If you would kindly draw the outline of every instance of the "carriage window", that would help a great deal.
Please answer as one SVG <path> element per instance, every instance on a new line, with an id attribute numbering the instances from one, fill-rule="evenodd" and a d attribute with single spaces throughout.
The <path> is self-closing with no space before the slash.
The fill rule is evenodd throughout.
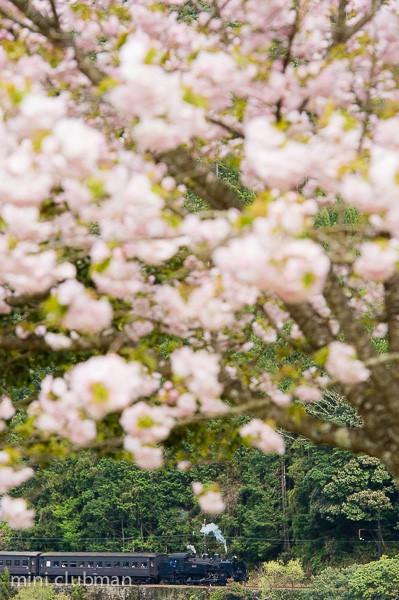
<path id="1" fill-rule="evenodd" d="M 4 563 L 3 560 L 0 560 L 0 565 L 1 567 Z"/>
<path id="2" fill-rule="evenodd" d="M 133 562 L 132 564 L 132 568 L 138 568 L 138 562 Z"/>
<path id="3" fill-rule="evenodd" d="M 48 560 L 46 562 L 46 567 L 50 567 L 51 566 L 51 562 L 52 561 Z"/>
<path id="4" fill-rule="evenodd" d="M 59 567 L 59 561 L 53 561 L 53 567 Z"/>
<path id="5" fill-rule="evenodd" d="M 127 561 L 123 562 L 123 568 L 129 568 L 129 563 L 130 562 Z"/>
<path id="6" fill-rule="evenodd" d="M 97 562 L 97 567 L 102 567 L 102 561 L 98 561 L 100 562 Z"/>
<path id="7" fill-rule="evenodd" d="M 70 567 L 72 568 L 76 568 L 77 564 L 77 563 L 76 561 L 72 561 L 71 563 L 70 561 Z"/>
<path id="8" fill-rule="evenodd" d="M 141 568 L 147 568 L 147 561 L 145 561 L 141 563 Z"/>
<path id="9" fill-rule="evenodd" d="M 151 567 L 154 567 L 154 561 L 151 561 L 150 564 Z"/>
<path id="10" fill-rule="evenodd" d="M 19 566 L 20 564 L 20 560 L 14 560 L 14 565 L 15 565 Z"/>
<path id="11" fill-rule="evenodd" d="M 12 562 L 11 560 L 6 560 L 6 563 L 4 563 L 8 566 L 9 566 L 13 563 Z"/>
<path id="12" fill-rule="evenodd" d="M 94 566 L 94 561 L 89 561 L 87 565 L 88 568 L 93 568 Z"/>
<path id="13" fill-rule="evenodd" d="M 110 562 L 105 562 L 105 568 L 110 568 L 112 567 L 112 563 Z"/>
<path id="14" fill-rule="evenodd" d="M 63 561 L 61 564 L 62 569 L 63 568 L 67 568 L 68 567 L 68 563 L 67 561 Z"/>
<path id="15" fill-rule="evenodd" d="M 120 561 L 115 561 L 114 563 L 114 567 L 120 567 Z"/>
<path id="16" fill-rule="evenodd" d="M 23 566 L 28 566 L 28 560 L 23 560 L 22 563 Z M 2 565 L 2 560 L 1 563 Z"/>
<path id="17" fill-rule="evenodd" d="M 84 568 L 85 566 L 85 561 L 80 561 L 79 564 L 79 568 Z"/>

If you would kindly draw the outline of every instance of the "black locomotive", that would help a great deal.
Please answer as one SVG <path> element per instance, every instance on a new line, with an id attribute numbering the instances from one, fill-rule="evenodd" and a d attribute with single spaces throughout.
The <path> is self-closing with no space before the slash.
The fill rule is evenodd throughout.
<path id="1" fill-rule="evenodd" d="M 212 557 L 206 554 L 200 558 L 190 554 L 184 553 L 175 553 L 162 559 L 159 566 L 159 576 L 164 583 L 194 585 L 198 584 L 207 585 L 225 585 L 230 578 L 239 583 L 247 580 L 245 564 L 235 558 L 231 559 L 222 559 L 217 553 Z"/>
<path id="2" fill-rule="evenodd" d="M 73 552 L 51 552 L 47 553 L 31 552 L 6 552 L 0 552 L 0 573 L 7 569 L 12 577 L 24 578 L 28 580 L 37 577 L 60 584 L 75 581 L 88 585 L 121 583 L 127 585 L 165 583 L 179 585 L 226 585 L 227 581 L 245 582 L 247 578 L 246 565 L 235 557 L 231 559 L 222 558 L 217 553 L 212 557 L 206 554 L 200 557 L 187 553 L 177 553 L 169 555 L 158 553 L 127 553 L 93 552 L 89 553 Z"/>

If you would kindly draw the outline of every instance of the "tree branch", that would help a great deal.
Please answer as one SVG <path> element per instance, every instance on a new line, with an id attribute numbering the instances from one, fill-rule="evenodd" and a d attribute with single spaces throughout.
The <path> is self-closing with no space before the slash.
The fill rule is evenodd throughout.
<path id="1" fill-rule="evenodd" d="M 53 30 L 55 24 L 54 22 L 34 8 L 30 0 L 8 0 L 12 4 L 32 22 L 42 34 L 51 39 L 56 32 L 57 31 Z"/>
<path id="2" fill-rule="evenodd" d="M 60 23 L 58 15 L 56 8 L 55 2 L 54 0 L 50 0 L 51 10 L 52 10 L 53 18 L 55 25 L 57 29 L 60 29 Z"/>
<path id="3" fill-rule="evenodd" d="M 223 128 L 230 133 L 233 138 L 237 138 L 240 139 L 244 137 L 244 133 L 229 125 L 225 123 L 219 119 L 214 117 L 208 117 L 207 120 L 212 123 L 222 128 Z"/>
<path id="4" fill-rule="evenodd" d="M 343 42 L 345 42 L 351 38 L 354 35 L 372 19 L 384 3 L 383 1 L 379 1 L 373 0 L 373 6 L 370 12 L 365 15 L 356 23 L 352 26 L 347 29 L 344 38 Z"/>
<path id="5" fill-rule="evenodd" d="M 313 307 L 309 303 L 295 304 L 286 304 L 285 304 L 291 316 L 301 329 L 307 339 L 309 344 L 314 351 L 318 350 L 327 345 L 335 339 L 325 319 L 319 315 Z"/>
<path id="6" fill-rule="evenodd" d="M 340 0 L 338 8 L 338 16 L 336 25 L 334 29 L 333 39 L 335 44 L 341 43 L 341 40 L 345 34 L 346 28 L 346 14 L 347 0 Z"/>
<path id="7" fill-rule="evenodd" d="M 199 196 L 208 202 L 214 209 L 221 210 L 225 210 L 232 208 L 242 209 L 242 205 L 227 185 L 215 176 L 207 166 L 195 159 L 183 148 L 177 148 L 161 155 L 159 159 L 166 163 L 170 172 L 179 184 L 183 184 L 192 190 Z"/>
<path id="8" fill-rule="evenodd" d="M 368 23 L 369 23 L 381 7 L 384 2 L 380 0 L 373 0 L 371 10 L 364 15 L 355 23 L 350 27 L 346 27 L 345 23 L 346 19 L 345 11 L 346 11 L 347 0 L 340 0 L 338 11 L 338 18 L 336 26 L 333 33 L 333 42 L 330 49 L 337 45 L 345 43 Z"/>
<path id="9" fill-rule="evenodd" d="M 399 352 L 394 352 L 390 353 L 386 353 L 378 355 L 375 359 L 371 359 L 367 361 L 364 362 L 365 366 L 367 367 L 371 367 L 383 364 L 385 364 L 399 361 Z"/>
<path id="10" fill-rule="evenodd" d="M 0 336 L 0 350 L 5 350 L 10 351 L 14 350 L 23 351 L 29 351 L 58 352 L 99 350 L 103 351 L 107 351 L 120 333 L 113 331 L 108 334 L 104 333 L 87 337 L 80 337 L 75 340 L 71 340 L 71 344 L 68 348 L 54 349 L 46 342 L 44 338 L 32 335 L 25 339 L 21 339 L 15 336 L 5 335 Z"/>
<path id="11" fill-rule="evenodd" d="M 376 426 L 384 416 L 385 412 L 382 407 L 380 400 L 375 397 L 375 394 L 368 384 L 364 383 L 350 386 L 340 385 L 337 387 L 342 395 L 358 412 L 365 422 L 364 427 L 372 439 L 376 439 L 378 429 Z M 336 339 L 331 332 L 327 323 L 313 308 L 310 304 L 304 303 L 297 305 L 286 305 L 292 317 L 297 323 L 305 335 L 313 351 L 318 351 Z M 339 292 L 343 295 L 345 304 L 350 314 L 350 320 L 353 321 L 353 313 L 347 305 L 347 301 L 339 285 Z M 376 353 L 369 361 L 379 361 L 379 357 Z M 366 335 L 362 329 L 361 336 Z M 382 367 L 385 375 L 385 367 Z M 374 367 L 381 363 L 377 362 Z"/>
<path id="12" fill-rule="evenodd" d="M 22 28 L 25 28 L 34 33 L 39 33 L 41 32 L 37 29 L 33 27 L 28 23 L 25 23 L 4 9 L 0 7 L 0 15 L 9 20 L 13 23 L 17 25 Z"/>
<path id="13" fill-rule="evenodd" d="M 94 85 L 98 85 L 106 76 L 104 72 L 99 69 L 88 55 L 75 44 L 74 34 L 65 32 L 59 29 L 59 21 L 54 21 L 41 13 L 35 9 L 29 0 L 9 0 L 9 2 L 15 6 L 22 13 L 36 26 L 40 33 L 46 37 L 54 46 L 63 48 L 72 47 L 74 50 L 75 57 L 79 70 L 88 77 L 88 78 Z"/>
<path id="14" fill-rule="evenodd" d="M 388 331 L 388 340 L 390 352 L 399 352 L 399 275 L 397 273 L 385 283 L 385 297 Z"/>
<path id="15" fill-rule="evenodd" d="M 373 455 L 377 454 L 379 448 L 365 436 L 362 428 L 349 428 L 336 425 L 308 415 L 304 410 L 292 410 L 292 406 L 287 409 L 276 406 L 269 397 L 254 397 L 248 402 L 232 408 L 227 412 L 222 412 L 218 414 L 201 414 L 179 421 L 172 430 L 177 435 L 181 434 L 188 428 L 215 418 L 225 420 L 235 416 L 248 415 L 254 417 L 270 419 L 278 427 L 306 437 L 317 445 L 327 445 L 356 452 L 366 452 Z"/>
<path id="16" fill-rule="evenodd" d="M 368 334 L 356 317 L 335 274 L 331 270 L 324 289 L 324 295 L 330 307 L 337 319 L 346 338 L 350 344 L 354 346 L 361 360 L 365 362 L 370 361 L 374 361 L 378 358 L 378 354 L 369 338 Z M 394 409 L 399 392 L 399 387 L 395 379 L 387 368 L 377 363 L 375 366 L 370 367 L 371 375 L 378 389 L 385 400 L 387 405 Z"/>

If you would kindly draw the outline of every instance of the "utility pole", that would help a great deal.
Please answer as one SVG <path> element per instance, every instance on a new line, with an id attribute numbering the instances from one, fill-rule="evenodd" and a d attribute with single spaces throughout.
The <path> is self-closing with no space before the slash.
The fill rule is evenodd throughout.
<path id="1" fill-rule="evenodd" d="M 377 525 L 377 529 L 358 529 L 358 536 L 360 541 L 367 541 L 364 536 L 363 532 L 370 532 L 372 536 L 373 541 L 377 543 L 378 559 L 380 559 L 382 555 L 382 546 L 385 545 L 382 535 L 380 515 L 378 515 Z M 377 540 L 374 533 L 374 532 L 377 532 Z"/>
<path id="2" fill-rule="evenodd" d="M 283 533 L 284 545 L 284 550 L 289 550 L 290 548 L 289 529 L 288 525 L 287 496 L 287 491 L 286 468 L 285 458 L 283 455 L 281 465 L 281 495 L 282 521 Z"/>
<path id="3" fill-rule="evenodd" d="M 377 530 L 377 535 L 378 555 L 378 559 L 381 559 L 382 552 L 381 551 L 382 543 L 381 526 L 380 513 L 378 513 Z"/>

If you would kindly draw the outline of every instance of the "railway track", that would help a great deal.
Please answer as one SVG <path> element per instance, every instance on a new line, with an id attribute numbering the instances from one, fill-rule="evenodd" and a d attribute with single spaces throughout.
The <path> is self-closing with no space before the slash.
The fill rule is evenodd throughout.
<path id="1" fill-rule="evenodd" d="M 204 585 L 182 585 L 160 584 L 153 585 L 151 584 L 130 585 L 118 584 L 107 584 L 90 584 L 90 587 L 102 587 L 132 588 L 167 589 L 185 589 L 189 590 L 202 589 L 229 589 L 230 583 L 224 586 Z M 271 589 L 276 590 L 289 590 L 298 591 L 307 589 L 309 586 L 296 586 L 280 587 L 276 586 Z M 258 586 L 244 585 L 245 589 L 256 592 L 261 590 Z M 63 587 L 76 585 L 77 584 L 52 583 L 51 585 L 58 587 Z"/>

